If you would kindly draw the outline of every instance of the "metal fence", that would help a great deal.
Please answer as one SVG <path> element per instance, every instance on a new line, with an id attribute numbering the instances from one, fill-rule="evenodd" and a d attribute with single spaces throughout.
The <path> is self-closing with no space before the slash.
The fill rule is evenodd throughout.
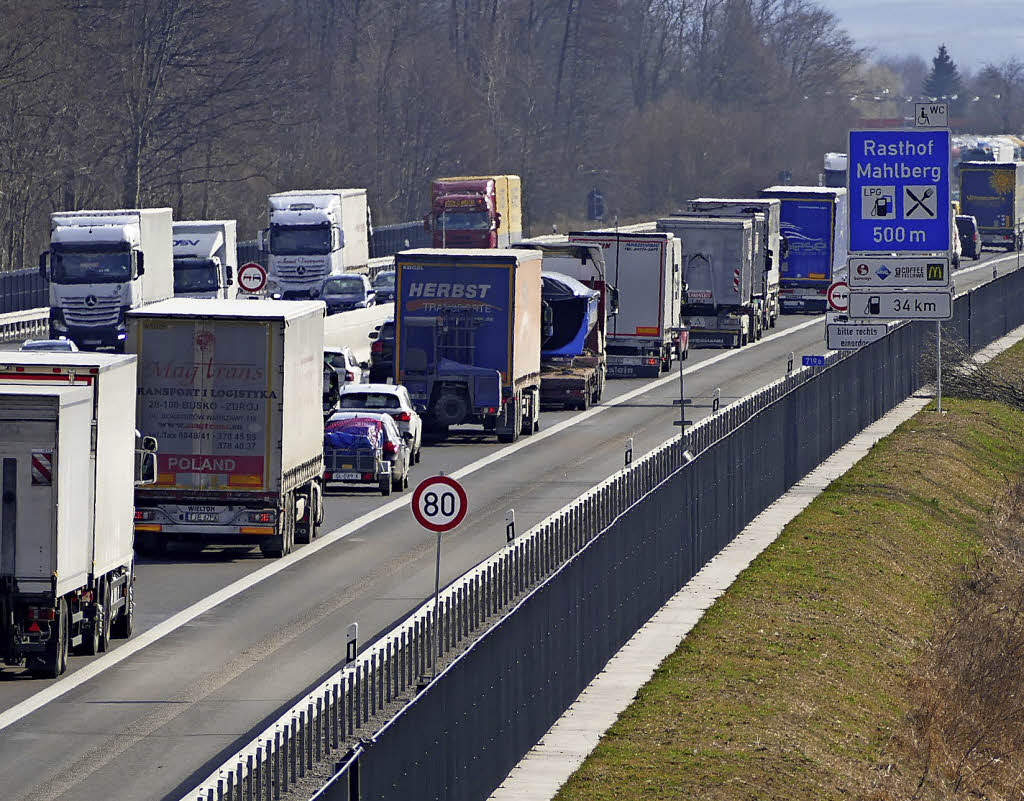
<path id="1" fill-rule="evenodd" d="M 47 306 L 49 302 L 49 283 L 35 268 L 0 273 L 0 314 L 4 314 Z"/>
<path id="2" fill-rule="evenodd" d="M 240 797 L 275 800 L 304 778 L 316 760 L 346 755 L 334 779 L 316 795 L 317 801 L 485 798 L 637 628 L 765 508 L 853 436 L 913 393 L 928 377 L 919 375 L 918 360 L 936 330 L 934 322 L 898 326 L 886 337 L 852 354 L 830 354 L 824 368 L 802 368 L 733 404 L 610 477 L 455 581 L 441 593 L 436 611 L 433 599 L 301 700 L 185 798 L 206 801 Z M 950 327 L 977 349 L 1024 322 L 1024 270 L 957 298 Z M 431 655 L 438 646 L 450 664 L 423 690 Z"/>

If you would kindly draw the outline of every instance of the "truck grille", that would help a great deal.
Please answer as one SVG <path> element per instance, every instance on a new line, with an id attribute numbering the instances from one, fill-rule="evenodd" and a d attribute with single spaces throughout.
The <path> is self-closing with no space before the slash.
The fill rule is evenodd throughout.
<path id="1" fill-rule="evenodd" d="M 275 265 L 275 271 L 279 280 L 295 283 L 309 283 L 318 282 L 327 276 L 327 272 L 324 266 Z"/>
<path id="2" fill-rule="evenodd" d="M 119 317 L 120 301 L 119 296 L 104 297 L 91 295 L 86 297 L 74 298 L 65 298 L 62 302 L 65 319 L 69 325 L 93 327 L 106 326 L 116 326 Z"/>

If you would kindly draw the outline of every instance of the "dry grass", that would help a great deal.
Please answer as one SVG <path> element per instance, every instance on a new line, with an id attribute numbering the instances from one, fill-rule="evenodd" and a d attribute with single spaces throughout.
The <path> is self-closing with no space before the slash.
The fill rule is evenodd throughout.
<path id="1" fill-rule="evenodd" d="M 863 461 L 821 495 L 739 579 L 659 670 L 559 794 L 558 799 L 796 799 L 1008 797 L 1019 783 L 1019 743 L 1024 742 L 1024 716 L 1018 648 L 1024 651 L 1024 583 L 1019 579 L 1022 560 L 1017 544 L 1024 489 L 1009 493 L 1010 479 L 1024 470 L 1024 413 L 994 402 L 951 400 L 949 414 L 922 413 L 877 445 Z M 1024 352 L 1017 347 L 1000 358 L 1020 373 Z"/>

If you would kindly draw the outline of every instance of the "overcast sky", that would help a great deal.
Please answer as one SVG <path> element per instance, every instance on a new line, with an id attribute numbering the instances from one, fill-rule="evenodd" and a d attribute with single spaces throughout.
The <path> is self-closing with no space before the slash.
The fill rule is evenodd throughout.
<path id="1" fill-rule="evenodd" d="M 821 4 L 837 15 L 846 29 L 859 45 L 873 48 L 878 55 L 919 55 L 930 63 L 940 43 L 945 43 L 952 57 L 959 67 L 975 72 L 987 62 L 999 62 L 1015 56 L 1024 60 L 1024 0 L 841 0 L 818 0 Z"/>

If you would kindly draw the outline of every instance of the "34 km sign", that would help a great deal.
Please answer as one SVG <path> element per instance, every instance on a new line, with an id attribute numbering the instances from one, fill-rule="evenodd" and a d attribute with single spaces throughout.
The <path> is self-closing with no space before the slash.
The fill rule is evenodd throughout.
<path id="1" fill-rule="evenodd" d="M 412 508 L 413 516 L 420 525 L 430 531 L 437 533 L 444 533 L 452 530 L 458 526 L 466 516 L 468 508 L 467 494 L 459 482 L 447 476 L 433 476 L 422 481 L 415 489 L 412 499 Z"/>

